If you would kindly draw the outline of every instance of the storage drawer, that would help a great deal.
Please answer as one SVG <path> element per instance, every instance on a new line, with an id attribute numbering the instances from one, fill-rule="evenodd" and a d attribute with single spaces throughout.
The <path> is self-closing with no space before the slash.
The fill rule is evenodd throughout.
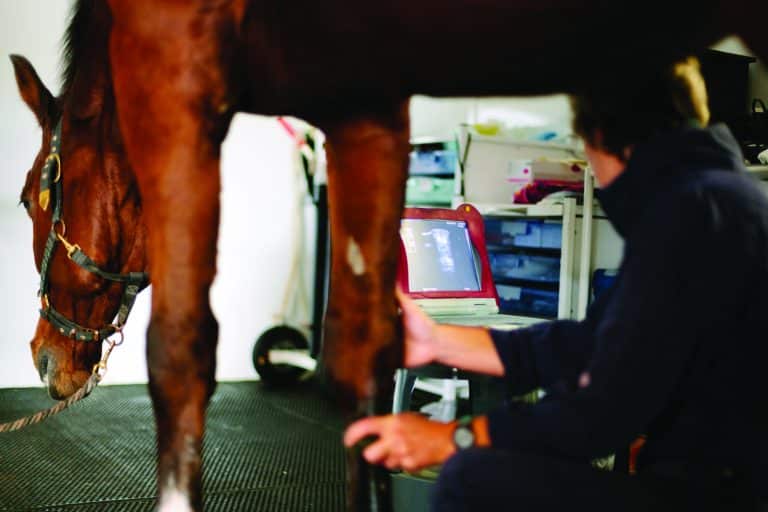
<path id="1" fill-rule="evenodd" d="M 533 288 L 504 285 L 496 285 L 497 292 L 500 302 L 500 312 L 506 314 L 511 314 L 523 316 L 530 316 L 548 318 L 556 318 L 558 314 L 558 292 L 556 291 L 533 289 Z"/>
<path id="2" fill-rule="evenodd" d="M 546 283 L 558 283 L 560 276 L 560 258 L 553 256 L 547 256 L 507 253 L 490 253 L 489 256 L 492 275 L 496 278 L 518 279 Z"/>
<path id="3" fill-rule="evenodd" d="M 409 175 L 433 175 L 454 176 L 458 160 L 456 151 L 452 149 L 436 149 L 427 151 L 414 150 L 409 153 Z"/>
<path id="4" fill-rule="evenodd" d="M 560 249 L 562 244 L 562 223 L 535 219 L 519 219 L 485 218 L 486 244 L 510 247 Z"/>
<path id="5" fill-rule="evenodd" d="M 454 192 L 454 179 L 422 176 L 412 176 L 408 178 L 406 186 L 406 203 L 412 205 L 436 205 L 445 206 L 450 205 Z"/>

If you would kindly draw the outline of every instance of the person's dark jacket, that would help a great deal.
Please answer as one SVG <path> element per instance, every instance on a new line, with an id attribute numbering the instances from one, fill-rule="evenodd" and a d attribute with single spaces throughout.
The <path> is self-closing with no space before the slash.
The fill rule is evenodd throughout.
<path id="1" fill-rule="evenodd" d="M 664 474 L 666 466 L 695 475 L 713 471 L 750 480 L 763 494 L 768 486 L 768 216 L 768 201 L 756 181 L 745 171 L 737 144 L 726 127 L 718 125 L 705 129 L 689 128 L 660 136 L 635 147 L 624 173 L 597 195 L 605 212 L 625 242 L 623 258 L 615 284 L 598 298 L 583 321 L 556 320 L 509 332 L 492 330 L 493 340 L 505 367 L 505 378 L 515 394 L 543 388 L 546 397 L 532 406 L 498 409 L 489 413 L 489 430 L 494 447 L 580 458 L 597 458 L 627 447 L 639 434 L 648 437 L 638 459 L 638 470 Z"/>

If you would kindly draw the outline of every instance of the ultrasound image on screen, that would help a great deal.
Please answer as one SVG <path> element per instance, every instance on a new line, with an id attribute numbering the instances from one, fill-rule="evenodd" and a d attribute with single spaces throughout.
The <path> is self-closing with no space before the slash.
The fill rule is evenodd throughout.
<path id="1" fill-rule="evenodd" d="M 466 222 L 428 219 L 402 219 L 400 233 L 405 248 L 408 270 L 409 290 L 413 292 L 448 291 L 479 291 L 480 287 L 472 247 Z"/>

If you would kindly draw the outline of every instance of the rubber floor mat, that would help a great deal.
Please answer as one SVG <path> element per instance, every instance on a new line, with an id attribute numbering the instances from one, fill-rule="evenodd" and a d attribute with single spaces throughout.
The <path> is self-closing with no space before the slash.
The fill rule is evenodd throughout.
<path id="1" fill-rule="evenodd" d="M 331 512 L 344 510 L 345 466 L 341 439 L 344 421 L 327 399 L 309 385 L 287 389 L 266 389 L 258 382 L 219 383 L 208 410 L 203 452 L 204 468 L 204 503 L 207 511 Z M 103 511 L 136 512 L 153 510 L 156 494 L 155 430 L 150 399 L 145 385 L 99 387 L 84 401 L 57 416 L 18 432 L 0 434 L 0 511 Z M 14 419 L 52 405 L 42 389 L 0 389 L 0 422 Z"/>

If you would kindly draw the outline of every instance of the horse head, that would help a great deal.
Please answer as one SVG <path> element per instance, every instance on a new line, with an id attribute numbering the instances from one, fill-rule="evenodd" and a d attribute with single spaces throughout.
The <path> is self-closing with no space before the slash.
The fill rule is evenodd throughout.
<path id="1" fill-rule="evenodd" d="M 146 267 L 144 226 L 142 220 L 142 207 L 134 175 L 123 150 L 110 88 L 95 76 L 66 79 L 62 95 L 54 97 L 42 82 L 31 64 L 22 56 L 12 56 L 18 87 L 22 98 L 35 115 L 42 130 L 41 147 L 27 176 L 19 199 L 32 222 L 34 259 L 40 275 L 41 316 L 31 342 L 33 361 L 52 398 L 60 399 L 69 396 L 85 383 L 100 358 L 103 339 L 119 332 L 136 293 L 148 283 L 145 274 L 128 270 L 142 270 Z M 78 81 L 88 87 L 74 87 Z"/>

